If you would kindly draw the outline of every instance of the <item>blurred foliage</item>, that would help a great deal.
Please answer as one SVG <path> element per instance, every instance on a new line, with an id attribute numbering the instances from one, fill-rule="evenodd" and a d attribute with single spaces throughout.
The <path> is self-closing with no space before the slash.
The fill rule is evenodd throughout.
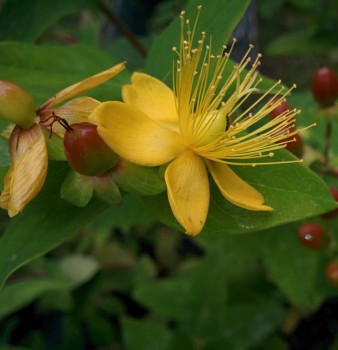
<path id="1" fill-rule="evenodd" d="M 322 167 L 328 111 L 319 110 L 311 95 L 309 87 L 291 96 L 288 101 L 291 106 L 303 109 L 297 123 L 301 128 L 315 121 L 318 127 L 307 129 L 301 134 L 305 143 L 304 158 L 306 165 L 277 166 L 266 169 L 237 169 L 240 175 L 257 186 L 278 210 L 273 216 L 245 212 L 221 199 L 218 193 L 214 193 L 210 217 L 204 233 L 194 239 L 182 234 L 171 216 L 165 196 L 161 195 L 144 198 L 125 193 L 121 207 L 109 207 L 94 199 L 84 208 L 75 207 L 60 199 L 60 188 L 70 170 L 65 161 L 52 161 L 44 189 L 23 214 L 9 221 L 4 212 L 0 211 L 0 283 L 8 279 L 0 293 L 0 350 L 126 349 L 130 350 L 249 349 L 259 350 L 308 349 L 315 343 L 323 349 L 336 349 L 336 312 L 332 323 L 320 323 L 319 312 L 326 305 L 337 312 L 337 289 L 329 284 L 324 277 L 325 264 L 337 257 L 338 219 L 326 220 L 316 215 L 334 208 L 334 201 L 329 199 L 326 183 L 338 187 L 338 178 Z M 139 41 L 149 52 L 147 58 L 123 35 L 116 33 L 115 24 L 110 23 L 99 1 L 4 0 L 0 5 L 0 79 L 14 80 L 32 94 L 38 106 L 62 88 L 121 61 L 128 60 L 128 70 L 89 93 L 100 100 L 120 99 L 120 86 L 128 81 L 132 70 L 141 69 L 163 78 L 167 77 L 171 70 L 170 50 L 177 38 L 178 24 L 169 25 L 184 5 L 178 0 L 157 1 L 127 0 L 112 8 L 127 23 L 141 11 L 143 25 Z M 269 54 L 287 55 L 319 53 L 331 59 L 337 51 L 337 1 L 258 0 L 263 51 Z M 245 0 L 235 1 L 187 1 L 188 8 L 194 8 L 197 3 L 203 3 L 205 10 L 199 25 L 216 34 L 219 42 L 229 38 L 249 3 Z M 296 235 L 298 226 L 312 216 L 312 220 L 321 223 L 329 233 L 332 241 L 325 251 L 311 251 L 300 245 Z M 9 165 L 8 146 L 5 137 L 0 137 L 0 177 L 4 177 Z M 338 167 L 338 138 L 332 136 L 329 155 L 331 168 Z M 314 316 L 314 329 L 320 328 L 319 336 L 308 327 L 301 333 L 304 322 Z M 281 151 L 279 158 L 294 159 L 292 155 Z M 333 120 L 333 135 L 337 135 L 337 124 Z M 309 170 L 307 166 L 319 173 L 321 179 Z M 167 223 L 171 229 L 159 223 L 158 218 Z M 1 122 L 0 129 L 5 130 L 8 124 Z M 277 23 L 276 16 L 285 20 Z"/>

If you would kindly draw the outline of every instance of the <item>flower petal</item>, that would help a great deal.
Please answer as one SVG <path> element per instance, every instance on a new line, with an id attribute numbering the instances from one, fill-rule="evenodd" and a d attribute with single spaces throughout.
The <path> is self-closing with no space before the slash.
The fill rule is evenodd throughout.
<path id="1" fill-rule="evenodd" d="M 178 120 L 174 94 L 172 90 L 159 80 L 149 75 L 142 73 L 134 73 L 131 80 L 133 84 L 123 86 L 122 93 L 123 100 L 127 103 L 138 109 L 157 122 L 169 124 L 177 124 Z"/>
<path id="2" fill-rule="evenodd" d="M 105 82 L 113 77 L 122 71 L 125 67 L 125 63 L 120 63 L 106 70 L 94 75 L 87 78 L 64 89 L 59 92 L 43 104 L 39 109 L 39 111 L 49 107 L 53 106 L 73 97 L 91 89 Z"/>
<path id="3" fill-rule="evenodd" d="M 178 134 L 164 128 L 157 124 L 146 115 L 137 109 L 125 103 L 119 102 L 104 102 L 97 107 L 89 117 L 90 122 L 98 125 L 97 129 L 99 134 L 109 147 L 122 157 L 131 162 L 136 164 L 148 166 L 156 166 L 164 164 L 175 158 L 182 149 L 183 145 Z"/>
<path id="4" fill-rule="evenodd" d="M 264 199 L 262 195 L 255 189 L 250 185 L 240 178 L 234 171 L 230 169 L 228 165 L 219 162 L 207 161 L 207 165 L 210 172 L 214 180 L 221 192 L 224 197 L 228 200 L 235 205 L 249 210 L 258 211 L 271 211 L 274 209 L 264 204 Z"/>
<path id="5" fill-rule="evenodd" d="M 73 99 L 58 108 L 48 109 L 42 110 L 40 113 L 40 125 L 47 127 L 51 122 L 50 118 L 55 114 L 55 115 L 65 119 L 70 125 L 75 123 L 88 122 L 88 118 L 91 113 L 100 103 L 99 101 L 90 97 L 85 96 Z M 63 137 L 65 130 L 63 126 L 59 123 L 55 122 L 52 126 L 53 132 L 57 133 L 61 137 Z"/>
<path id="6" fill-rule="evenodd" d="M 190 151 L 185 151 L 178 156 L 167 168 L 165 174 L 165 179 L 167 187 L 169 203 L 176 218 L 190 235 L 196 235 L 202 230 L 207 216 L 210 198 L 208 177 L 206 168 L 202 159 Z"/>
<path id="7" fill-rule="evenodd" d="M 30 128 L 25 130 L 21 129 L 15 133 L 13 138 L 9 141 L 18 147 L 11 146 L 11 151 L 13 163 L 9 171 L 6 176 L 5 183 L 5 188 L 1 195 L 0 206 L 8 211 L 9 216 L 12 217 L 19 213 L 38 193 L 41 189 L 44 183 L 46 175 L 48 162 L 47 148 L 44 136 L 40 127 L 35 124 Z M 18 151 L 14 152 L 16 148 Z"/>

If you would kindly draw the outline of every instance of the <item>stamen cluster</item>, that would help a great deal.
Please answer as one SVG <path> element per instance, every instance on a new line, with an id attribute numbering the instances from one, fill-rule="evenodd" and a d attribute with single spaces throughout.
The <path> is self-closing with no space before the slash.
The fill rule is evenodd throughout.
<path id="1" fill-rule="evenodd" d="M 173 48 L 178 57 L 173 68 L 173 87 L 176 98 L 176 104 L 179 120 L 180 133 L 184 143 L 196 153 L 205 158 L 230 164 L 254 165 L 259 164 L 272 164 L 268 162 L 258 163 L 243 160 L 273 157 L 274 151 L 286 147 L 286 143 L 295 141 L 290 137 L 298 133 L 295 127 L 295 118 L 301 111 L 296 109 L 286 111 L 273 119 L 269 119 L 269 113 L 277 107 L 296 86 L 286 90 L 279 80 L 251 104 L 247 103 L 249 98 L 259 91 L 258 87 L 262 80 L 258 75 L 261 55 L 259 53 L 253 63 L 249 56 L 254 46 L 251 45 L 241 61 L 229 69 L 231 62 L 230 57 L 236 43 L 235 38 L 228 50 L 224 44 L 217 55 L 212 54 L 212 38 L 206 43 L 206 32 L 202 32 L 199 39 L 195 41 L 197 24 L 201 6 L 199 6 L 196 21 L 191 29 L 190 19 L 185 19 L 185 12 L 181 11 L 181 33 L 179 49 Z"/>

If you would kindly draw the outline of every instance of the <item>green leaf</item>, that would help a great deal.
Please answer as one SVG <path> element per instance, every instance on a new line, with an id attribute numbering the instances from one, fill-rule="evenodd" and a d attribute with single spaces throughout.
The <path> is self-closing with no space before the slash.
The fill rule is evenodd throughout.
<path id="1" fill-rule="evenodd" d="M 229 305 L 225 312 L 224 319 L 220 332 L 210 341 L 208 349 L 230 349 L 234 350 L 247 349 L 251 349 L 255 344 L 259 342 L 278 328 L 285 317 L 285 314 L 282 308 L 275 302 L 268 299 L 260 300 L 259 299 L 252 302 L 244 301 L 240 303 Z"/>
<path id="2" fill-rule="evenodd" d="M 297 229 L 300 223 L 279 226 L 273 230 L 262 232 L 256 236 L 256 245 L 260 247 L 263 260 L 265 266 L 271 279 L 287 297 L 292 303 L 300 307 L 306 307 L 315 309 L 323 300 L 323 296 L 317 288 L 316 283 L 318 273 L 322 273 L 319 268 L 321 255 L 320 252 L 312 251 L 302 246 L 298 240 Z"/>
<path id="3" fill-rule="evenodd" d="M 135 226 L 148 225 L 152 224 L 156 222 L 156 218 L 153 213 L 149 210 L 140 197 L 133 195 L 129 195 L 124 196 L 121 205 L 117 207 L 109 207 L 103 212 L 94 219 L 87 229 L 92 230 L 106 232 L 111 232 L 111 230 L 117 228 L 127 230 Z"/>
<path id="4" fill-rule="evenodd" d="M 201 31 L 206 31 L 207 34 L 212 35 L 212 44 L 215 49 L 219 48 L 228 41 L 236 26 L 243 15 L 250 1 L 246 0 L 231 1 L 225 0 L 216 0 L 212 1 L 204 0 L 191 0 L 186 9 L 186 15 L 192 22 L 196 15 L 198 5 L 203 5 L 196 31 L 198 37 Z M 178 17 L 154 40 L 145 63 L 145 68 L 146 72 L 162 80 L 166 80 L 171 77 L 172 71 L 172 65 L 175 58 L 172 51 L 173 46 L 179 47 L 180 29 L 180 21 Z"/>
<path id="5" fill-rule="evenodd" d="M 1 136 L 0 137 L 0 167 L 6 167 L 10 165 L 10 158 L 9 151 L 8 140 L 5 138 Z"/>
<path id="6" fill-rule="evenodd" d="M 165 325 L 158 322 L 151 321 L 145 320 L 140 320 L 129 318 L 124 318 L 122 321 L 122 327 L 124 344 L 128 350 L 148 350 L 169 349 L 169 345 L 172 335 L 169 329 Z"/>
<path id="7" fill-rule="evenodd" d="M 9 80 L 14 82 L 23 87 L 33 95 L 37 107 L 62 89 L 83 79 L 106 69 L 117 63 L 115 60 L 101 51 L 92 47 L 77 45 L 68 46 L 46 45 L 35 45 L 26 43 L 6 42 L 0 42 L 0 73 L 1 79 Z M 127 82 L 129 74 L 125 71 L 94 90 L 86 92 L 86 95 L 102 100 L 109 100 L 120 99 L 121 94 L 120 90 L 123 83 Z"/>
<path id="8" fill-rule="evenodd" d="M 30 279 L 26 280 L 14 282 L 3 288 L 0 293 L 0 319 L 1 319 L 27 305 L 32 302 L 46 292 L 63 289 L 65 288 L 65 285 L 59 281 L 48 280 L 44 279 Z"/>
<path id="9" fill-rule="evenodd" d="M 201 234 L 215 234 L 220 235 L 253 232 L 310 217 L 323 213 L 335 208 L 336 204 L 331 195 L 326 184 L 308 168 L 298 162 L 291 164 L 267 165 L 254 167 L 250 166 L 233 166 L 232 169 L 243 179 L 255 187 L 264 197 L 267 204 L 275 209 L 271 212 L 258 212 L 246 210 L 233 205 L 222 197 L 218 189 L 210 178 L 211 196 L 208 218 Z M 179 228 L 171 213 L 166 194 L 155 196 L 144 199 L 158 215 L 161 220 L 172 227 Z M 274 161 L 291 160 L 295 159 L 291 154 L 285 151 L 275 152 Z"/>
<path id="10" fill-rule="evenodd" d="M 92 0 L 64 0 L 52 2 L 48 0 L 32 0 L 28 1 L 14 0 L 6 0 L 2 10 L 0 13 L 0 40 L 15 40 L 35 42 L 49 27 L 60 19 L 66 16 L 83 10 L 92 8 L 96 3 Z"/>
<path id="11" fill-rule="evenodd" d="M 68 167 L 62 168 L 59 162 L 50 163 L 48 177 L 43 190 L 38 197 L 31 202 L 24 210 L 23 215 L 18 215 L 11 220 L 2 236 L 0 238 L 0 287 L 12 272 L 33 259 L 44 254 L 74 236 L 83 226 L 87 224 L 99 213 L 107 207 L 96 201 L 92 201 L 89 205 L 84 208 L 78 208 L 60 199 L 59 194 L 60 187 Z"/>
<path id="12" fill-rule="evenodd" d="M 205 258 L 196 263 L 177 277 L 169 278 L 146 285 L 139 286 L 134 292 L 136 300 L 149 308 L 154 317 L 165 317 L 170 320 L 174 320 L 179 332 L 188 335 L 192 344 L 203 343 L 206 349 L 244 349 L 261 340 L 278 327 L 284 318 L 284 310 L 270 296 L 258 297 L 249 290 L 238 297 L 234 301 L 227 295 L 234 286 L 232 280 L 228 280 L 228 276 L 232 273 L 233 266 L 229 269 L 231 262 L 231 248 L 227 249 L 225 239 L 210 240 L 210 245 Z M 239 245 L 241 240 L 237 239 Z"/>

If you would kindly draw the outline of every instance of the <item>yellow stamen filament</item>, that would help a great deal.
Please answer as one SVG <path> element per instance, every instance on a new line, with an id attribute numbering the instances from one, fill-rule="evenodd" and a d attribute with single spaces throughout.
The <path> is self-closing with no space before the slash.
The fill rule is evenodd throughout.
<path id="1" fill-rule="evenodd" d="M 201 6 L 199 6 L 196 18 L 192 30 L 189 20 L 185 19 L 185 13 L 181 11 L 181 33 L 179 49 L 174 46 L 173 50 L 179 58 L 173 65 L 173 87 L 176 97 L 176 106 L 179 118 L 180 134 L 185 145 L 199 155 L 204 158 L 229 164 L 248 165 L 286 163 L 282 161 L 256 163 L 250 161 L 240 162 L 246 160 L 274 157 L 274 150 L 285 148 L 288 143 L 293 142 L 292 136 L 299 132 L 295 129 L 295 116 L 301 112 L 296 109 L 284 112 L 272 120 L 268 116 L 291 92 L 295 86 L 285 91 L 279 80 L 273 86 L 248 107 L 233 117 L 252 94 L 259 91 L 258 87 L 261 81 L 258 77 L 257 69 L 260 65 L 260 53 L 252 63 L 249 55 L 254 46 L 250 47 L 240 62 L 233 66 L 231 73 L 224 74 L 229 63 L 229 59 L 236 43 L 235 38 L 227 53 L 225 45 L 217 55 L 212 55 L 212 39 L 206 45 L 206 33 L 202 31 L 200 38 L 196 41 L 197 24 Z M 255 128 L 264 117 L 266 122 Z"/>

